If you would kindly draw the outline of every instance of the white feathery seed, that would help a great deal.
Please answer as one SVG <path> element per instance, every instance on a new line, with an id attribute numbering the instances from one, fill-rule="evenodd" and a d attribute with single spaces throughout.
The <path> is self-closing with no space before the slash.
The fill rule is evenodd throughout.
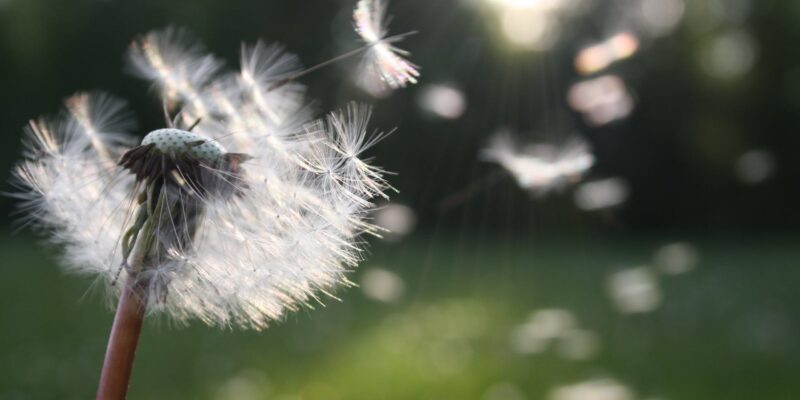
<path id="1" fill-rule="evenodd" d="M 208 107 L 203 96 L 199 92 L 200 88 L 204 87 L 222 67 L 223 63 L 215 57 L 205 53 L 205 47 L 195 40 L 193 36 L 184 28 L 169 27 L 162 30 L 149 32 L 131 43 L 128 53 L 129 69 L 137 76 L 143 79 L 152 81 L 162 92 L 162 96 L 170 101 L 181 102 L 195 115 L 199 117 L 204 117 L 208 115 Z"/>
<path id="2" fill-rule="evenodd" d="M 543 195 L 568 185 L 579 182 L 594 163 L 594 157 L 587 142 L 576 137 L 570 139 L 563 145 L 557 147 L 546 145 L 536 145 L 521 149 L 515 143 L 509 133 L 502 132 L 495 135 L 482 153 L 482 158 L 487 161 L 497 163 L 513 176 L 520 187 L 527 190 L 536 195 Z"/>
<path id="3" fill-rule="evenodd" d="M 393 89 L 401 88 L 411 84 L 415 84 L 420 74 L 417 66 L 402 56 L 408 56 L 408 52 L 391 44 L 402 39 L 405 35 L 388 37 L 386 10 L 386 2 L 382 0 L 359 0 L 353 14 L 355 30 L 369 47 L 360 74 L 362 80 L 374 79 L 376 77 L 387 86 Z"/>
<path id="4" fill-rule="evenodd" d="M 109 158 L 118 157 L 121 143 L 132 143 L 134 138 L 126 133 L 135 128 L 135 123 L 124 102 L 103 93 L 78 93 L 65 101 L 69 110 L 54 118 L 41 118 L 30 121 L 25 133 L 25 160 L 14 170 L 20 190 L 16 196 L 23 200 L 21 211 L 29 223 L 41 224 L 50 230 L 52 241 L 64 246 L 64 259 L 76 272 L 95 273 L 99 268 L 110 269 L 121 264 L 120 252 L 116 251 L 118 238 L 124 229 L 127 208 L 131 201 L 129 193 L 134 178 L 114 170 L 114 162 Z"/>
<path id="5" fill-rule="evenodd" d="M 243 46 L 240 72 L 221 72 L 221 63 L 189 39 L 184 30 L 169 28 L 148 33 L 133 43 L 128 54 L 132 72 L 154 83 L 177 114 L 177 126 L 150 132 L 138 148 L 161 157 L 188 158 L 199 174 L 212 175 L 211 187 L 200 187 L 180 165 L 169 172 L 170 184 L 164 183 L 158 198 L 165 202 L 154 231 L 158 241 L 137 277 L 146 283 L 148 310 L 166 312 L 180 322 L 197 318 L 210 325 L 260 329 L 289 312 L 322 300 L 338 285 L 350 285 L 346 274 L 364 258 L 362 234 L 377 231 L 366 219 L 373 207 L 372 199 L 388 189 L 383 170 L 364 161 L 362 154 L 385 135 L 368 133 L 369 107 L 353 104 L 318 121 L 309 119 L 303 86 L 295 82 L 272 89 L 270 85 L 300 68 L 296 58 L 279 47 L 260 44 Z M 67 100 L 67 112 L 57 118 L 32 122 L 27 131 L 27 159 L 15 170 L 24 210 L 32 222 L 51 231 L 53 241 L 64 248 L 65 260 L 71 270 L 98 275 L 114 293 L 132 272 L 124 264 L 123 232 L 134 224 L 137 198 L 146 182 L 112 162 L 130 147 L 132 126 L 125 104 L 104 94 L 80 94 Z M 227 160 L 242 160 L 241 170 L 217 168 L 218 163 Z"/>

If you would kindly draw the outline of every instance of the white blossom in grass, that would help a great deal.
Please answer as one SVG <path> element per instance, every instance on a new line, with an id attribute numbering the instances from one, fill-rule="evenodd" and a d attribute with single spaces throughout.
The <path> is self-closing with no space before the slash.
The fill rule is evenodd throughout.
<path id="1" fill-rule="evenodd" d="M 568 185 L 578 182 L 594 163 L 594 156 L 591 152 L 589 144 L 582 140 L 575 137 L 559 147 L 543 145 L 530 146 L 521 150 L 508 133 L 502 132 L 493 137 L 488 146 L 482 151 L 482 158 L 487 161 L 495 162 L 509 172 L 515 179 L 518 185 L 536 195 L 543 195 Z"/>
<path id="2" fill-rule="evenodd" d="M 241 71 L 223 72 L 216 58 L 205 54 L 178 29 L 172 28 L 145 34 L 130 47 L 129 56 L 132 71 L 156 84 L 173 115 L 166 128 L 149 132 L 139 146 L 131 146 L 132 123 L 123 102 L 101 94 L 81 94 L 67 100 L 67 112 L 55 118 L 31 121 L 26 138 L 26 159 L 15 170 L 23 209 L 33 223 L 51 230 L 53 241 L 64 248 L 65 262 L 75 271 L 98 275 L 114 293 L 119 291 L 121 281 L 143 286 L 149 312 L 164 311 L 180 322 L 198 318 L 208 324 L 260 329 L 288 312 L 321 300 L 339 285 L 350 285 L 346 274 L 364 258 L 362 234 L 376 231 L 366 220 L 373 207 L 372 199 L 388 189 L 383 170 L 366 162 L 363 153 L 385 135 L 368 133 L 369 107 L 352 104 L 317 121 L 309 120 L 302 86 L 294 82 L 271 89 L 271 83 L 300 67 L 295 58 L 278 47 L 261 44 L 243 46 Z"/>
<path id="3" fill-rule="evenodd" d="M 364 42 L 369 46 L 361 74 L 362 78 L 367 80 L 377 78 L 390 88 L 395 89 L 401 88 L 411 84 L 415 84 L 419 75 L 418 67 L 403 57 L 410 53 L 392 44 L 400 40 L 406 35 L 388 37 L 386 10 L 386 2 L 382 0 L 359 0 L 353 14 L 355 29 Z"/>

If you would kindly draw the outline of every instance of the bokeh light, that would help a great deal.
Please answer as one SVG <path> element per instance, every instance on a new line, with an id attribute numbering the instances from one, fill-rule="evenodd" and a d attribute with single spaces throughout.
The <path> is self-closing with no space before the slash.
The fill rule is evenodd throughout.
<path id="1" fill-rule="evenodd" d="M 402 300 L 406 290 L 406 286 L 402 278 L 389 270 L 373 267 L 366 270 L 362 275 L 360 285 L 365 296 L 378 301 L 386 303 L 397 303 Z"/>
<path id="2" fill-rule="evenodd" d="M 548 400 L 635 400 L 635 395 L 631 389 L 616 380 L 607 378 L 605 379 L 598 379 L 580 382 L 555 388 L 549 395 Z"/>
<path id="3" fill-rule="evenodd" d="M 417 222 L 417 218 L 415 212 L 409 207 L 405 205 L 396 203 L 390 203 L 385 206 L 377 210 L 375 214 L 375 224 L 386 231 L 380 234 L 388 241 L 397 241 L 409 234 L 414 230 Z"/>
<path id="4" fill-rule="evenodd" d="M 558 41 L 562 33 L 564 23 L 579 12 L 584 2 L 583 0 L 486 0 L 494 8 L 503 34 L 510 43 L 521 49 L 542 51 L 551 49 Z"/>
<path id="5" fill-rule="evenodd" d="M 629 186 L 626 181 L 620 178 L 608 178 L 606 179 L 582 183 L 575 189 L 574 198 L 574 202 L 577 207 L 586 211 L 594 211 L 618 206 L 624 203 L 628 198 L 630 191 Z"/>
<path id="6" fill-rule="evenodd" d="M 742 30 L 734 30 L 713 37 L 707 45 L 706 49 L 702 57 L 702 65 L 704 69 L 709 75 L 722 80 L 731 80 L 739 78 L 748 73 L 756 63 L 758 55 L 758 44 L 749 32 Z"/>
<path id="7" fill-rule="evenodd" d="M 567 96 L 570 106 L 575 110 L 581 112 L 588 123 L 597 126 L 607 124 L 613 121 L 627 117 L 633 109 L 634 101 L 622 78 L 615 75 L 604 75 L 574 84 L 569 90 Z"/>
<path id="8" fill-rule="evenodd" d="M 466 110 L 467 106 L 466 98 L 461 90 L 452 85 L 444 84 L 430 84 L 423 87 L 419 94 L 418 101 L 419 106 L 424 110 L 438 117 L 445 119 L 456 119 L 462 116 Z"/>
<path id="9" fill-rule="evenodd" d="M 642 0 L 640 6 L 640 12 L 645 30 L 652 36 L 663 36 L 672 33 L 684 17 L 686 9 L 686 5 L 683 0 Z"/>
<path id="10" fill-rule="evenodd" d="M 671 275 L 676 275 L 685 273 L 694 269 L 697 265 L 699 261 L 699 252 L 692 244 L 685 242 L 677 242 L 664 245 L 657 249 L 654 256 L 654 264 L 660 273 Z"/>
<path id="11" fill-rule="evenodd" d="M 662 294 L 655 274 L 649 267 L 637 267 L 618 271 L 611 274 L 607 280 L 607 290 L 614 306 L 622 313 L 628 314 L 645 313 L 650 312 L 656 309 L 661 305 L 662 299 Z"/>
<path id="12" fill-rule="evenodd" d="M 739 156 L 735 164 L 735 173 L 737 178 L 743 183 L 749 185 L 758 184 L 768 179 L 774 174 L 776 167 L 776 163 L 775 158 L 771 152 L 763 149 L 751 149 Z"/>
<path id="13" fill-rule="evenodd" d="M 578 72 L 585 75 L 591 74 L 603 70 L 614 62 L 628 58 L 635 54 L 639 47 L 639 40 L 632 32 L 621 32 L 599 43 L 584 48 L 577 53 L 575 60 L 575 67 Z"/>

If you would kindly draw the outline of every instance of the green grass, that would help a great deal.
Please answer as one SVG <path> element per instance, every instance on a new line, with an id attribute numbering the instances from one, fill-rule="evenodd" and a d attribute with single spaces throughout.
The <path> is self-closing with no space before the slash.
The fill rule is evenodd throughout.
<path id="1" fill-rule="evenodd" d="M 153 318 L 146 321 L 130 393 L 130 399 L 416 399 L 483 399 L 487 389 L 500 382 L 512 383 L 529 399 L 544 399 L 553 387 L 593 378 L 612 377 L 631 387 L 640 399 L 800 399 L 796 375 L 800 368 L 800 268 L 800 250 L 792 240 L 696 240 L 702 256 L 698 269 L 687 274 L 660 278 L 665 301 L 655 312 L 635 316 L 618 314 L 605 295 L 605 275 L 618 268 L 649 263 L 659 240 L 596 240 L 569 238 L 542 242 L 538 238 L 461 239 L 433 236 L 414 238 L 395 244 L 375 244 L 370 258 L 353 277 L 356 282 L 363 271 L 380 265 L 404 278 L 408 293 L 400 303 L 391 305 L 368 300 L 358 288 L 338 292 L 343 301 L 328 300 L 326 306 L 298 313 L 260 333 L 211 329 L 196 323 L 189 327 L 175 327 L 166 319 Z M 112 315 L 98 290 L 88 290 L 91 280 L 65 274 L 55 265 L 52 250 L 38 245 L 29 236 L 0 236 L 0 253 L 3 257 L 0 279 L 0 344 L 3 354 L 0 366 L 0 399 L 85 399 L 93 396 Z M 535 309 L 560 308 L 573 311 L 581 326 L 598 334 L 602 345 L 599 355 L 586 361 L 567 361 L 551 350 L 535 355 L 516 355 L 509 346 L 509 333 Z"/>

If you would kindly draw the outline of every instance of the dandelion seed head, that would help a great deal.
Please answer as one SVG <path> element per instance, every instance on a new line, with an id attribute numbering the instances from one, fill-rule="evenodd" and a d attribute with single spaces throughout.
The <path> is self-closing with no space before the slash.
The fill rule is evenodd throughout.
<path id="1" fill-rule="evenodd" d="M 196 158 L 213 161 L 220 159 L 226 150 L 217 142 L 208 140 L 194 133 L 178 129 L 167 128 L 153 131 L 146 135 L 142 141 L 142 145 L 154 144 L 156 149 L 164 153 L 175 153 L 179 154 L 186 153 Z"/>
<path id="2" fill-rule="evenodd" d="M 198 320 L 211 325 L 261 329 L 290 312 L 325 301 L 337 287 L 353 285 L 346 275 L 365 258 L 363 235 L 379 232 L 369 221 L 375 197 L 387 197 L 384 170 L 367 162 L 364 154 L 386 135 L 368 130 L 369 106 L 353 104 L 319 119 L 311 118 L 303 85 L 292 83 L 273 89 L 271 85 L 299 68 L 298 59 L 278 46 L 259 43 L 243 46 L 240 71 L 225 71 L 216 57 L 209 55 L 184 30 L 170 28 L 149 33 L 136 40 L 128 52 L 131 70 L 156 86 L 175 117 L 166 128 L 149 132 L 138 145 L 130 133 L 134 127 L 124 103 L 107 95 L 92 93 L 70 98 L 62 115 L 32 121 L 26 131 L 26 159 L 16 169 L 17 196 L 30 223 L 47 229 L 53 241 L 62 247 L 66 264 L 72 271 L 99 276 L 111 293 L 119 291 L 116 281 L 136 280 L 146 291 L 149 312 L 165 312 L 179 322 Z"/>

